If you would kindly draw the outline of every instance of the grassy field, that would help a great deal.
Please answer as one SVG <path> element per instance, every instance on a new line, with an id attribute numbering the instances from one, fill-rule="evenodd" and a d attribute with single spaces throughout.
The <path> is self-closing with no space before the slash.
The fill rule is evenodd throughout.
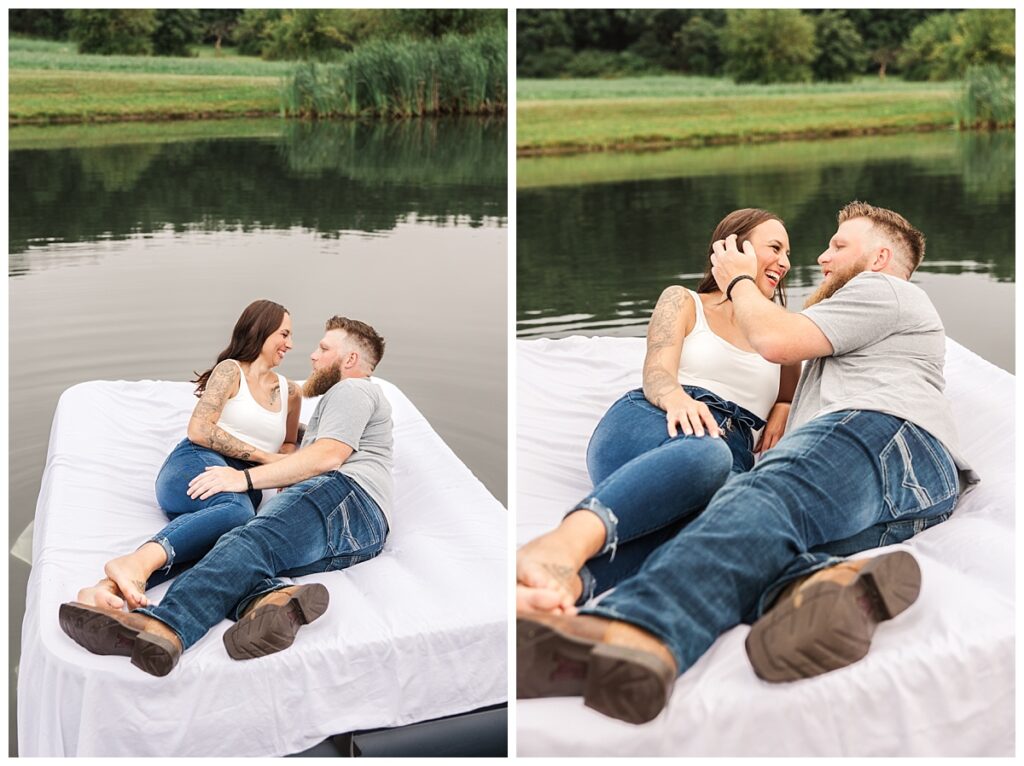
<path id="1" fill-rule="evenodd" d="M 189 58 L 79 55 L 71 43 L 13 38 L 9 43 L 9 118 L 11 124 L 33 124 L 125 120 L 184 119 L 188 118 L 275 115 L 280 112 L 282 84 L 295 65 L 287 62 L 265 62 L 255 58 L 230 55 L 214 57 L 204 50 L 199 57 Z"/>
<path id="2" fill-rule="evenodd" d="M 881 81 L 869 77 L 850 84 L 779 85 L 773 86 L 736 85 L 723 78 L 681 77 L 672 76 L 613 80 L 525 80 L 517 83 L 517 151 L 521 155 L 765 141 L 795 138 L 812 138 L 946 128 L 954 124 L 954 100 L 959 83 L 905 83 L 891 78 Z"/>

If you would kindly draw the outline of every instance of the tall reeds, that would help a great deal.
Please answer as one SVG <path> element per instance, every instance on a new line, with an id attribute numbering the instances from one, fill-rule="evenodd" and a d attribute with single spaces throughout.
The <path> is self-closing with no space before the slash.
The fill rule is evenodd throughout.
<path id="1" fill-rule="evenodd" d="M 958 126 L 962 129 L 983 128 L 990 129 L 1015 127 L 1015 73 L 1013 68 L 1006 68 L 993 65 L 971 66 L 964 76 L 961 94 L 956 106 Z"/>
<path id="2" fill-rule="evenodd" d="M 345 116 L 407 117 L 446 114 L 491 114 L 505 111 L 507 103 L 507 54 L 505 29 L 487 29 L 470 36 L 449 35 L 439 39 L 418 41 L 404 39 L 372 41 L 359 47 L 336 64 L 305 63 L 298 67 L 283 89 L 282 108 L 284 115 L 319 118 Z"/>

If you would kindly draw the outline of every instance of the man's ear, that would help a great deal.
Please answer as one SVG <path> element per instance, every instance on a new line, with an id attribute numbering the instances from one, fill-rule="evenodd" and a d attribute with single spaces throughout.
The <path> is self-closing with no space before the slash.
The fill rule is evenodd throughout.
<path id="1" fill-rule="evenodd" d="M 894 256 L 891 248 L 883 245 L 879 249 L 869 267 L 869 271 L 880 272 L 885 270 L 892 262 Z"/>

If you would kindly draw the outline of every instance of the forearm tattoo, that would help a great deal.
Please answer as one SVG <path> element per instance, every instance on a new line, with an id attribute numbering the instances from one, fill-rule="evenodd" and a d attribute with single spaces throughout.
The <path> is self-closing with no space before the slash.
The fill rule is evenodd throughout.
<path id="1" fill-rule="evenodd" d="M 205 391 L 191 416 L 199 423 L 202 435 L 207 442 L 209 448 L 225 456 L 248 461 L 252 459 L 255 448 L 228 433 L 218 426 L 217 422 L 233 387 L 236 378 L 240 373 L 236 365 L 226 360 L 216 367 L 208 380 Z"/>
<path id="2" fill-rule="evenodd" d="M 663 408 L 662 400 L 667 395 L 679 389 L 679 384 L 676 376 L 664 368 L 659 357 L 660 352 L 677 344 L 679 340 L 677 336 L 683 309 L 689 296 L 683 288 L 674 286 L 666 289 L 662 294 L 655 308 L 648 328 L 647 349 L 643 372 L 643 388 L 648 399 L 657 406 Z"/>

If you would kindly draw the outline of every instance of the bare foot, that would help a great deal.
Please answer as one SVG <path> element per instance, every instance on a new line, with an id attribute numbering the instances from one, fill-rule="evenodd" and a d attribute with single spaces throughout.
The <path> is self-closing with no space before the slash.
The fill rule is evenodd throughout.
<path id="1" fill-rule="evenodd" d="M 145 595 L 146 585 L 150 575 L 166 561 L 166 554 L 158 543 L 148 542 L 131 554 L 113 559 L 104 566 L 105 574 L 118 586 L 130 609 L 150 605 Z"/>
<path id="2" fill-rule="evenodd" d="M 533 606 L 532 611 L 554 611 L 556 607 L 572 607 L 582 593 L 583 585 L 578 572 L 582 564 L 577 562 L 557 542 L 552 532 L 529 542 L 517 552 L 516 572 L 517 582 L 517 605 L 521 601 L 520 592 L 529 590 L 553 592 L 561 595 L 558 604 L 543 609 L 542 604 L 551 602 L 550 596 L 523 593 L 523 598 Z"/>
<path id="3" fill-rule="evenodd" d="M 116 584 L 112 580 L 105 578 L 93 586 L 81 589 L 77 595 L 77 601 L 82 604 L 105 607 L 113 609 L 122 609 L 125 603 Z"/>
<path id="4" fill-rule="evenodd" d="M 517 583 L 516 590 L 516 601 L 517 613 L 531 613 L 542 612 L 556 614 L 572 615 L 577 613 L 576 607 L 569 601 L 570 597 L 564 591 L 541 588 L 528 587 Z"/>

